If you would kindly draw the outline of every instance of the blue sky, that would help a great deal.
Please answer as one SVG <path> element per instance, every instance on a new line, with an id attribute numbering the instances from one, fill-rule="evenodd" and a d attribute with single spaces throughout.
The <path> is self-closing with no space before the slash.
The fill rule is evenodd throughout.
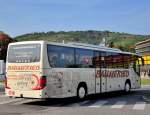
<path id="1" fill-rule="evenodd" d="M 125 32 L 135 34 L 139 34 L 150 35 L 150 0 L 0 0 L 0 31 L 3 31 L 13 37 L 19 35 L 34 32 L 60 31 L 66 31 L 87 30 L 106 30 L 118 32 Z"/>

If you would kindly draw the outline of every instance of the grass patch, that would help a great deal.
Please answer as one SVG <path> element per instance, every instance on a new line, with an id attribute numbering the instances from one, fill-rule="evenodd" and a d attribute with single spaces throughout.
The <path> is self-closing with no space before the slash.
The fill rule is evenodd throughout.
<path id="1" fill-rule="evenodd" d="M 150 99 L 150 94 L 145 94 L 144 97 L 148 99 Z"/>
<path id="2" fill-rule="evenodd" d="M 0 80 L 0 84 L 4 84 L 5 83 L 4 80 Z"/>
<path id="3" fill-rule="evenodd" d="M 141 84 L 144 85 L 150 85 L 150 79 L 141 79 Z"/>

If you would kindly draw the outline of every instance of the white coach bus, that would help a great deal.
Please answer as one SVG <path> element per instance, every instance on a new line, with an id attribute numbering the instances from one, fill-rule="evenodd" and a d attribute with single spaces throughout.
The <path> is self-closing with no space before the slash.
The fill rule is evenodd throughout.
<path id="1" fill-rule="evenodd" d="M 8 49 L 6 67 L 6 83 L 5 90 L 6 96 L 18 97 L 37 98 L 60 98 L 76 96 L 81 99 L 85 98 L 87 95 L 92 94 L 101 93 L 120 90 L 124 90 L 129 93 L 130 89 L 140 88 L 140 73 L 139 56 L 135 54 L 121 51 L 122 50 L 93 45 L 77 43 L 66 43 L 68 44 L 60 43 L 55 43 L 43 41 L 26 41 L 22 42 L 10 43 Z"/>

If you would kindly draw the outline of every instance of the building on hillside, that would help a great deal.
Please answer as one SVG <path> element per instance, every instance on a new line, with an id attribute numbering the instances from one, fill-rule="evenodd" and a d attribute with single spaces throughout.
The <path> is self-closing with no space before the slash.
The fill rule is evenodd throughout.
<path id="1" fill-rule="evenodd" d="M 150 79 L 150 39 L 143 41 L 136 44 L 136 52 L 139 54 L 141 54 L 144 60 L 144 65 L 141 69 L 142 73 L 141 74 L 142 77 L 147 78 L 149 77 Z"/>

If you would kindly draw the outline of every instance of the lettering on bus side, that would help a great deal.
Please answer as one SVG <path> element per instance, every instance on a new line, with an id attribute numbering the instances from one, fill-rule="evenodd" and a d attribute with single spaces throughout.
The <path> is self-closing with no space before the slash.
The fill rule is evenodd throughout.
<path id="1" fill-rule="evenodd" d="M 40 66 L 38 65 L 35 65 L 31 66 L 8 66 L 8 71 L 16 71 L 17 70 L 21 71 L 34 70 L 40 70 Z"/>
<path id="2" fill-rule="evenodd" d="M 129 77 L 129 71 L 127 70 L 116 70 L 112 71 L 108 70 L 98 70 L 96 71 L 96 75 L 97 79 L 99 77 L 108 77 L 112 78 L 117 77 Z"/>
<path id="3" fill-rule="evenodd" d="M 64 73 L 60 71 L 61 72 L 52 72 L 50 75 L 51 78 L 58 78 L 58 79 L 62 78 Z"/>

